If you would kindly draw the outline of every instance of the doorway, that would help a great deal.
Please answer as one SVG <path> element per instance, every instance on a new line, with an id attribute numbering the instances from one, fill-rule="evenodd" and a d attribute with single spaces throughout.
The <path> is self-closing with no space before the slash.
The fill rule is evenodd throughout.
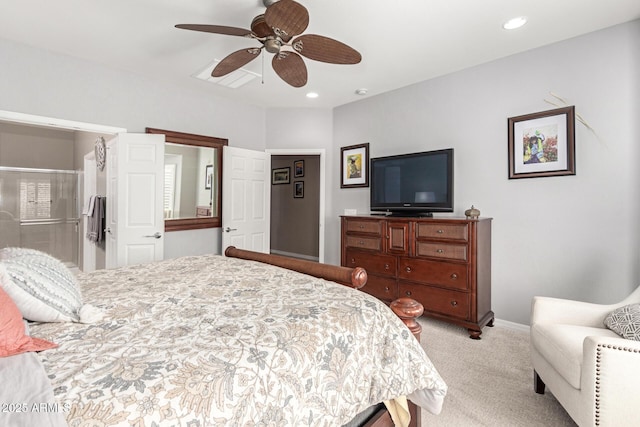
<path id="1" fill-rule="evenodd" d="M 32 233 L 21 240 L 9 242 L 12 246 L 30 247 L 44 251 L 70 265 L 76 265 L 81 269 L 84 262 L 84 221 L 80 220 L 83 207 L 84 163 L 84 155 L 89 152 L 93 152 L 96 137 L 102 135 L 113 135 L 126 129 L 0 110 L 0 138 L 3 142 L 0 146 L 1 166 L 19 167 L 23 172 L 28 170 L 27 178 L 37 172 L 38 180 L 21 178 L 21 194 L 28 195 L 26 203 L 21 205 L 19 198 L 13 198 L 11 205 L 21 211 L 10 223 L 20 223 L 29 227 L 17 228 L 37 232 L 32 238 Z M 62 176 L 71 176 L 75 180 L 73 184 L 58 184 L 57 179 Z M 0 189 L 0 200 L 8 188 Z M 37 205 L 38 198 L 46 202 Z M 0 232 L 2 239 L 8 235 Z M 8 182 L 5 178 L 0 177 L 0 181 Z M 0 206 L 0 210 L 11 211 Z M 5 199 L 0 205 L 9 201 Z M 49 237 L 48 241 L 42 237 Z M 7 244 L 0 242 L 0 246 Z"/>
<path id="2" fill-rule="evenodd" d="M 271 188 L 271 253 L 320 262 L 324 262 L 324 220 L 325 198 L 325 149 L 279 149 L 277 150 L 266 150 L 271 156 L 272 183 Z M 288 174 L 288 179 L 281 179 L 273 180 L 274 171 Z"/>

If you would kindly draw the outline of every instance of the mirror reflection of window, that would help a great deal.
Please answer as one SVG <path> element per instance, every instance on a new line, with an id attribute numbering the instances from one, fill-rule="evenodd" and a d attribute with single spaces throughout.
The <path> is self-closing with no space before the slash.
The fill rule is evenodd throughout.
<path id="1" fill-rule="evenodd" d="M 180 199 L 176 195 L 176 168 L 177 170 L 176 164 L 171 163 L 171 159 L 170 156 L 166 156 L 164 174 L 164 199 L 163 203 L 164 213 L 164 219 L 173 219 L 174 213 L 178 214 L 176 200 Z"/>
<path id="2" fill-rule="evenodd" d="M 215 164 L 216 150 L 212 148 L 166 143 L 165 150 L 165 179 L 164 212 L 165 219 L 173 219 L 203 217 L 213 217 L 213 201 L 216 175 L 213 171 L 213 165 Z"/>

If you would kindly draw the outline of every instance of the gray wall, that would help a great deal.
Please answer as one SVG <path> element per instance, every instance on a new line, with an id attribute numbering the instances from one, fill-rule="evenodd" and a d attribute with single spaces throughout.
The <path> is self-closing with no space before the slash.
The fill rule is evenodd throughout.
<path id="1" fill-rule="evenodd" d="M 47 169 L 66 170 L 75 170 L 74 163 L 74 132 L 65 130 L 43 128 L 5 123 L 0 123 L 0 166 Z"/>
<path id="2" fill-rule="evenodd" d="M 271 169 L 290 167 L 290 184 L 283 184 L 271 185 L 271 250 L 292 255 L 300 255 L 306 258 L 318 259 L 319 231 L 319 169 L 320 165 L 319 156 L 271 155 Z M 294 177 L 294 162 L 298 160 L 304 160 L 304 177 Z M 294 182 L 303 182 L 304 190 L 302 198 L 294 198 Z"/>
<path id="3" fill-rule="evenodd" d="M 613 302 L 625 296 L 638 285 L 640 249 L 637 213 L 640 209 L 639 179 L 640 83 L 640 20 L 506 58 L 337 108 L 334 112 L 334 152 L 341 146 L 369 142 L 372 157 L 452 147 L 455 151 L 455 216 L 461 216 L 473 203 L 486 217 L 493 217 L 493 308 L 498 318 L 520 323 L 528 323 L 532 295 L 546 295 L 598 302 Z M 567 100 L 594 130 L 576 122 L 576 176 L 508 180 L 507 117 L 557 108 L 544 100 L 559 102 L 552 93 Z M 329 173 L 333 207 L 327 234 L 327 261 L 337 263 L 339 251 L 338 217 L 345 208 L 354 208 L 363 213 L 368 213 L 368 189 L 338 189 L 339 162 L 333 162 Z"/>

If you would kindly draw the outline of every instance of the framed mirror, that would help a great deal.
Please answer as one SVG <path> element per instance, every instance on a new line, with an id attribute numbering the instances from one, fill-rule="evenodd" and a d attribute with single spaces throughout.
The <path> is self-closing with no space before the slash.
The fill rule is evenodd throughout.
<path id="1" fill-rule="evenodd" d="M 221 195 L 222 163 L 222 147 L 229 144 L 227 139 L 178 132 L 146 127 L 146 133 L 165 134 L 165 170 L 164 203 L 165 232 L 193 229 L 221 227 Z"/>

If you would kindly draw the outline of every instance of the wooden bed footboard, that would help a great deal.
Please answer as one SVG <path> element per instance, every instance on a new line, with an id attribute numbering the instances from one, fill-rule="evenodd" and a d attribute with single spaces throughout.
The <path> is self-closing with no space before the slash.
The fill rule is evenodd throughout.
<path id="1" fill-rule="evenodd" d="M 332 265 L 282 256 L 240 249 L 230 245 L 225 251 L 225 256 L 256 261 L 281 267 L 291 270 L 332 281 L 358 289 L 366 285 L 367 273 L 363 268 L 359 267 L 352 268 Z M 423 314 L 423 306 L 418 302 L 410 298 L 402 297 L 392 302 L 390 306 L 392 310 L 405 324 L 410 330 L 416 339 L 420 342 L 421 327 L 416 320 Z M 393 427 L 393 423 L 387 411 L 382 409 L 364 426 L 369 427 Z M 411 417 L 410 427 L 421 427 L 421 417 L 420 408 L 412 402 L 408 401 Z"/>
<path id="2" fill-rule="evenodd" d="M 270 254 L 263 253 L 240 249 L 233 246 L 228 246 L 225 251 L 225 256 L 257 261 L 281 267 L 320 278 L 336 282 L 358 289 L 364 286 L 367 280 L 367 273 L 363 268 L 359 267 L 354 268 L 342 267 L 305 260 Z"/>

